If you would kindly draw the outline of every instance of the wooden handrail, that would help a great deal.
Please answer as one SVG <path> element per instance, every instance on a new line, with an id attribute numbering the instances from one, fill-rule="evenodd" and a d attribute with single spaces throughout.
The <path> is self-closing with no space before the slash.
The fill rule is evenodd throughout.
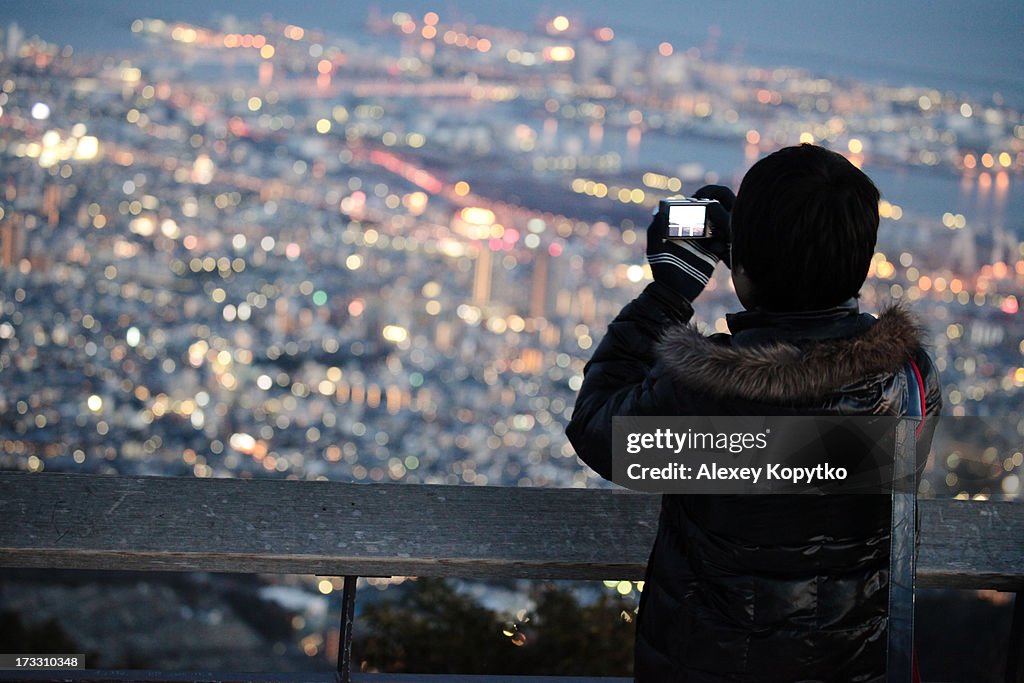
<path id="1" fill-rule="evenodd" d="M 0 567 L 317 574 L 350 577 L 395 575 L 526 578 L 641 579 L 657 525 L 660 497 L 617 490 L 597 490 L 377 484 L 295 481 L 105 476 L 75 474 L 0 472 Z M 917 585 L 1024 591 L 1024 503 L 921 499 Z M 106 671 L 89 673 L 90 680 L 111 682 L 131 680 L 182 681 L 228 680 L 222 675 Z M 1024 681 L 1024 670 L 1017 651 L 1024 643 L 1024 607 L 1017 596 L 1005 680 Z M 431 681 L 437 677 L 354 674 L 352 681 Z M 284 683 L 288 675 L 256 674 L 238 680 Z M 67 680 L 55 672 L 39 673 L 33 681 Z M 348 681 L 340 664 L 338 674 L 323 674 L 322 680 Z M 458 680 L 490 682 L 507 678 L 464 676 Z M 16 680 L 6 673 L 0 671 L 0 680 Z"/>
<path id="2" fill-rule="evenodd" d="M 387 576 L 391 575 L 600 579 L 641 579 L 657 524 L 659 497 L 616 490 L 596 490 L 339 483 L 329 482 L 105 476 L 76 474 L 0 472 L 0 566 L 19 567 Z M 919 586 L 1024 590 L 1024 503 L 990 501 L 920 500 L 921 528 L 917 578 Z"/>

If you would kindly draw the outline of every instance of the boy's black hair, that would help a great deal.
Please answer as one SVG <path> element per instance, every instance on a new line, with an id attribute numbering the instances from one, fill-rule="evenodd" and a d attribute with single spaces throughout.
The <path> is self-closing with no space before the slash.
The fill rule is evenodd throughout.
<path id="1" fill-rule="evenodd" d="M 741 264 L 754 286 L 757 305 L 771 311 L 796 311 L 828 308 L 856 296 L 866 278 L 876 242 L 879 219 L 879 192 L 868 176 L 839 154 L 814 145 L 803 144 L 781 149 L 755 163 L 743 178 L 731 216 L 733 268 Z"/>

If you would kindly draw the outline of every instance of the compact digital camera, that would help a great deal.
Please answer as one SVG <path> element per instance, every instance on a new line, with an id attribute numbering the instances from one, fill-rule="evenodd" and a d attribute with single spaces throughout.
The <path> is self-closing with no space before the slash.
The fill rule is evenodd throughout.
<path id="1" fill-rule="evenodd" d="M 713 232 L 713 226 L 708 217 L 708 206 L 712 203 L 717 203 L 717 200 L 690 198 L 662 199 L 659 204 L 659 212 L 667 222 L 667 238 L 673 240 L 709 239 Z"/>

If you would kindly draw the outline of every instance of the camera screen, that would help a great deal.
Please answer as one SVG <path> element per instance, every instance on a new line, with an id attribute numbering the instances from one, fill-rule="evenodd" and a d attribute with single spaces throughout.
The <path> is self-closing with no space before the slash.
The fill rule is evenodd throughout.
<path id="1" fill-rule="evenodd" d="M 671 205 L 668 211 L 668 237 L 706 237 L 706 213 L 707 207 L 703 205 Z"/>

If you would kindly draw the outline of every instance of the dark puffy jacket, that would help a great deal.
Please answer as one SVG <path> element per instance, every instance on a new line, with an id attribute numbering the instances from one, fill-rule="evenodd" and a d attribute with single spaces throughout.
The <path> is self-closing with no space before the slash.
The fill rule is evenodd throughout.
<path id="1" fill-rule="evenodd" d="M 640 605 L 635 656 L 635 674 L 638 681 L 870 681 L 884 674 L 891 501 L 887 495 L 765 496 L 665 495 Z M 877 317 L 858 313 L 855 300 L 831 310 L 790 316 L 748 312 L 728 317 L 731 334 L 704 336 L 687 324 L 693 312 L 688 303 L 654 282 L 612 322 L 587 367 L 567 433 L 578 455 L 604 477 L 610 478 L 612 416 L 649 415 L 906 414 L 911 391 L 924 393 L 925 421 L 918 439 L 919 464 L 926 456 L 941 401 L 938 374 L 922 346 L 920 329 L 908 314 L 895 307 Z M 912 387 L 904 370 L 913 358 L 923 381 Z"/>

